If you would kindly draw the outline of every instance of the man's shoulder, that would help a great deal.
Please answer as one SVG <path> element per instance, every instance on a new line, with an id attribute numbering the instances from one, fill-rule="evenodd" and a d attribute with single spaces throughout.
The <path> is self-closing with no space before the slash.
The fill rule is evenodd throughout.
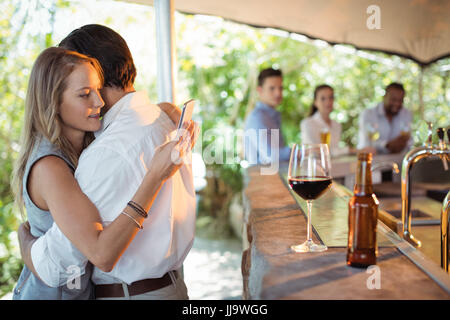
<path id="1" fill-rule="evenodd" d="M 139 125 L 146 126 L 150 129 L 164 133 L 167 133 L 176 129 L 175 125 L 168 115 L 156 104 L 149 103 L 148 104 L 140 105 L 130 109 L 135 122 Z"/>
<path id="2" fill-rule="evenodd" d="M 411 110 L 410 110 L 404 106 L 403 106 L 401 110 L 401 114 L 404 114 L 402 115 L 412 117 L 412 114 Z"/>
<path id="3" fill-rule="evenodd" d="M 378 109 L 380 105 L 381 104 L 376 104 L 378 105 L 372 106 L 363 110 L 362 113 L 363 116 L 369 116 L 376 115 L 378 111 Z"/>
<path id="4" fill-rule="evenodd" d="M 259 124 L 264 123 L 270 120 L 271 116 L 268 111 L 263 108 L 257 107 L 255 107 L 249 114 L 247 118 L 247 124 L 249 125 L 257 123 Z"/>
<path id="5" fill-rule="evenodd" d="M 259 108 L 255 107 L 255 108 L 252 109 L 254 110 L 250 110 L 252 111 L 248 114 L 248 118 L 251 118 L 256 116 L 257 115 L 261 114 L 261 111 L 263 111 Z"/>
<path id="6" fill-rule="evenodd" d="M 377 112 L 378 109 L 379 111 L 380 107 L 382 110 L 383 106 L 383 103 L 378 103 L 375 105 L 373 105 L 367 109 L 366 110 L 370 112 Z"/>
<path id="7" fill-rule="evenodd" d="M 272 117 L 276 115 L 279 112 L 273 109 L 268 108 L 270 107 L 265 107 L 257 106 L 253 111 L 256 116 Z"/>
<path id="8" fill-rule="evenodd" d="M 154 104 L 147 103 L 139 105 L 132 106 L 121 112 L 118 116 L 102 134 L 101 133 L 93 144 L 99 146 L 99 145 L 123 143 L 127 144 L 131 143 L 130 139 L 136 141 L 144 138 L 149 135 L 156 137 L 170 135 L 168 134 L 176 128 L 170 118 L 162 111 L 160 107 Z"/>
<path id="9" fill-rule="evenodd" d="M 114 120 L 81 154 L 78 167 L 83 167 L 100 164 L 106 162 L 111 164 L 124 163 L 132 161 L 139 161 L 133 157 L 142 151 L 147 152 L 166 141 L 175 127 L 170 118 L 156 105 L 148 103 L 131 107 L 120 113 Z"/>

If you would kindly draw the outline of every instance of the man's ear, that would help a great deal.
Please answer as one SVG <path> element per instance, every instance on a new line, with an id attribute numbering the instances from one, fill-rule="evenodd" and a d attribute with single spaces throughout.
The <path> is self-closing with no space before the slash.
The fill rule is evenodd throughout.
<path id="1" fill-rule="evenodd" d="M 262 91 L 262 87 L 261 86 L 257 86 L 257 89 L 256 87 L 258 94 L 260 94 L 261 96 Z"/>

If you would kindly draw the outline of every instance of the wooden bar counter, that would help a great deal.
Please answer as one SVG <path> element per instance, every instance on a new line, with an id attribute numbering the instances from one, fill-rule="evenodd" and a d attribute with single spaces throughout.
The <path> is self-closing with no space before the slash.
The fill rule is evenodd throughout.
<path id="1" fill-rule="evenodd" d="M 313 227 L 313 240 L 327 245 L 329 250 L 319 253 L 296 253 L 290 250 L 290 245 L 302 243 L 306 238 L 306 202 L 298 199 L 289 190 L 282 174 L 268 175 L 261 175 L 260 167 L 251 167 L 247 170 L 244 194 L 245 215 L 244 220 L 244 249 L 242 263 L 242 271 L 244 283 L 244 299 L 419 299 L 450 299 L 450 276 L 436 265 L 428 260 L 379 220 L 377 236 L 378 244 L 377 268 L 363 269 L 353 268 L 346 265 L 347 202 L 350 195 L 347 189 L 334 182 L 332 188 L 325 195 L 314 201 L 312 217 Z"/>

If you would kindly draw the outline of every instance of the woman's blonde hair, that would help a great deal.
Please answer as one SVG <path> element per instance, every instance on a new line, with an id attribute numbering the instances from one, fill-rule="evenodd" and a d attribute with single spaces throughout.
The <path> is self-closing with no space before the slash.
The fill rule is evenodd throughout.
<path id="1" fill-rule="evenodd" d="M 51 47 L 44 50 L 38 57 L 33 66 L 29 80 L 25 104 L 25 109 L 24 122 L 21 136 L 20 151 L 13 170 L 12 189 L 15 195 L 15 199 L 23 218 L 24 217 L 23 202 L 23 179 L 27 162 L 35 145 L 43 137 L 47 139 L 60 150 L 72 163 L 76 168 L 79 156 L 67 138 L 62 133 L 62 120 L 59 115 L 59 111 L 62 101 L 64 92 L 67 86 L 67 79 L 77 65 L 84 63 L 89 63 L 94 67 L 103 83 L 103 75 L 101 67 L 97 60 L 82 54 L 57 47 Z M 87 133 L 85 136 L 84 147 L 94 140 L 93 133 Z"/>

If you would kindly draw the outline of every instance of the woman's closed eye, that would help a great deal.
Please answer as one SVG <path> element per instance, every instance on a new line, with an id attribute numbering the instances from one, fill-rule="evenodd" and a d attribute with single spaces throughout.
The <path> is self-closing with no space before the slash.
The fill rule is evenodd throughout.
<path id="1" fill-rule="evenodd" d="M 91 97 L 94 91 L 95 92 L 99 94 L 97 95 L 100 95 L 100 91 L 102 88 L 102 86 L 99 86 L 97 89 L 96 87 L 90 88 L 86 87 L 86 88 L 79 90 L 79 92 L 78 96 L 81 98 L 87 99 Z"/>
<path id="2" fill-rule="evenodd" d="M 89 92 L 85 92 L 79 95 L 79 97 L 86 98 L 88 98 L 90 96 L 91 92 L 90 90 Z"/>

